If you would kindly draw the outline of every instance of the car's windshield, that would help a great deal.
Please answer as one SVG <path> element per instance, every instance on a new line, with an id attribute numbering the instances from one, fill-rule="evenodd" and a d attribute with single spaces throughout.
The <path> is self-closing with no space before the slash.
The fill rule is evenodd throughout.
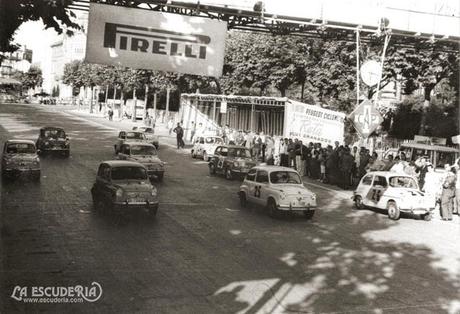
<path id="1" fill-rule="evenodd" d="M 295 172 L 289 171 L 275 171 L 270 173 L 270 180 L 272 184 L 279 184 L 288 183 L 297 184 L 301 184 L 302 182 L 299 175 Z"/>
<path id="2" fill-rule="evenodd" d="M 149 127 L 143 127 L 140 129 L 144 132 L 149 133 L 153 132 L 153 129 Z"/>
<path id="3" fill-rule="evenodd" d="M 144 135 L 142 133 L 138 132 L 130 132 L 126 133 L 126 138 L 129 139 L 144 139 Z"/>
<path id="4" fill-rule="evenodd" d="M 132 155 L 157 155 L 157 151 L 156 151 L 155 147 L 151 146 L 141 145 L 131 145 L 131 150 L 130 148 L 131 154 Z"/>
<path id="5" fill-rule="evenodd" d="M 399 187 L 406 188 L 417 189 L 418 187 L 416 182 L 413 178 L 409 177 L 401 176 L 394 176 L 389 179 L 389 183 L 391 187 Z"/>
<path id="6" fill-rule="evenodd" d="M 249 150 L 250 149 L 240 148 L 229 148 L 228 151 L 228 156 L 234 157 L 251 158 L 251 154 Z"/>
<path id="7" fill-rule="evenodd" d="M 141 167 L 131 166 L 124 166 L 122 167 L 116 167 L 112 169 L 111 174 L 113 180 L 143 180 L 147 179 L 147 173 L 145 169 Z"/>
<path id="8" fill-rule="evenodd" d="M 20 153 L 31 154 L 35 153 L 35 147 L 33 144 L 23 143 L 12 143 L 7 145 L 6 152 L 9 153 L 13 154 Z"/>
<path id="9" fill-rule="evenodd" d="M 50 130 L 44 130 L 43 134 L 45 137 L 60 138 L 65 138 L 65 132 L 62 130 L 56 129 L 52 129 Z"/>
<path id="10" fill-rule="evenodd" d="M 221 138 L 210 137 L 206 137 L 208 138 L 205 138 L 205 143 L 208 144 L 223 144 L 223 142 Z"/>

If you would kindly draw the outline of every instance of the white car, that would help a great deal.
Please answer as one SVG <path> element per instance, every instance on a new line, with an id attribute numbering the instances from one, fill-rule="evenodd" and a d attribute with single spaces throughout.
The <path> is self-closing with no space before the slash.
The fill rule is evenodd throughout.
<path id="1" fill-rule="evenodd" d="M 204 161 L 209 161 L 214 155 L 215 149 L 219 146 L 224 144 L 222 137 L 214 136 L 200 136 L 195 139 L 193 149 L 192 147 L 191 154 L 192 158 L 202 157 Z"/>
<path id="2" fill-rule="evenodd" d="M 353 198 L 356 208 L 360 209 L 364 207 L 369 207 L 387 210 L 389 218 L 395 220 L 400 219 L 400 212 L 405 212 L 420 215 L 426 220 L 431 220 L 433 208 L 429 208 L 431 207 L 423 192 L 420 190 L 416 179 L 409 175 L 388 171 L 368 172 L 361 180 L 358 186 L 354 192 Z"/>
<path id="3" fill-rule="evenodd" d="M 305 187 L 297 171 L 290 168 L 277 166 L 257 166 L 250 169 L 243 182 L 240 187 L 239 194 L 240 202 L 242 207 L 246 207 L 248 202 L 253 203 L 267 207 L 270 216 L 275 217 L 282 211 L 302 211 L 308 219 L 312 218 L 317 207 L 316 194 Z"/>

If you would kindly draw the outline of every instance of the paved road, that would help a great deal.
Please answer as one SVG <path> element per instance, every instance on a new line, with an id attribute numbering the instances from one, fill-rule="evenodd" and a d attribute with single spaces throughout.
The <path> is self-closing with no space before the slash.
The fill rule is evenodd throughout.
<path id="1" fill-rule="evenodd" d="M 3 313 L 25 312 L 176 313 L 460 313 L 460 231 L 458 222 L 425 221 L 406 217 L 396 222 L 388 220 L 384 213 L 353 210 L 349 193 L 323 187 L 315 183 L 306 185 L 318 194 L 320 209 L 312 221 L 306 221 L 302 215 L 271 220 L 261 208 L 240 209 L 236 192 L 240 182 L 209 176 L 205 163 L 190 159 L 186 153 L 175 151 L 172 138 L 162 138 L 160 157 L 167 162 L 167 172 L 163 183 L 157 184 L 160 195 L 160 210 L 156 220 L 150 220 L 141 215 L 119 224 L 107 216 L 93 214 L 89 190 L 94 180 L 97 166 L 101 160 L 112 159 L 117 124 L 100 119 L 83 117 L 48 107 L 2 104 L 0 108 L 0 142 L 12 137 L 36 139 L 39 126 L 50 125 L 65 127 L 72 139 L 71 159 L 42 158 L 42 183 L 21 181 L 1 185 L 1 251 L 3 259 L 1 276 Z M 25 304 L 10 297 L 15 286 L 88 286 L 95 281 L 102 285 L 103 295 L 97 302 L 77 304 Z"/>

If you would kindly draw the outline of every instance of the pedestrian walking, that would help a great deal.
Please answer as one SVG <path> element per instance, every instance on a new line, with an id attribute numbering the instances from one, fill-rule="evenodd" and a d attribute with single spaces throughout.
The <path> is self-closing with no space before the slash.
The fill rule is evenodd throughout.
<path id="1" fill-rule="evenodd" d="M 453 207 L 453 203 L 455 195 L 456 176 L 453 171 L 449 164 L 445 164 L 445 168 L 447 172 L 444 181 L 442 185 L 441 204 L 441 216 L 443 220 L 452 220 Z"/>
<path id="2" fill-rule="evenodd" d="M 108 114 L 109 121 L 112 121 L 113 119 L 113 111 L 112 107 L 109 107 Z"/>
<path id="3" fill-rule="evenodd" d="M 176 134 L 177 145 L 177 149 L 180 149 L 185 147 L 185 142 L 184 144 L 183 137 L 184 133 L 183 128 L 182 128 L 180 123 L 177 123 L 177 127 L 173 130 Z"/>

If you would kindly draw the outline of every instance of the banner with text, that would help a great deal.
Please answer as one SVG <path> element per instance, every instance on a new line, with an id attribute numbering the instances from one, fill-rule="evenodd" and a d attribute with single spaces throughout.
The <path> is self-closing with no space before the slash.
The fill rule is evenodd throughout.
<path id="1" fill-rule="evenodd" d="M 140 69 L 149 69 L 217 77 L 222 75 L 227 24 L 225 22 L 196 17 L 131 8 L 94 3 L 90 3 L 87 44 L 85 61 L 92 63 L 115 65 Z"/>
<path id="2" fill-rule="evenodd" d="M 335 141 L 337 141 L 342 144 L 344 140 L 344 124 L 345 114 L 315 106 L 289 100 L 285 105 L 285 119 L 284 136 L 290 138 L 297 138 L 305 143 L 314 142 L 314 143 L 319 142 L 325 145 L 333 145 Z"/>

